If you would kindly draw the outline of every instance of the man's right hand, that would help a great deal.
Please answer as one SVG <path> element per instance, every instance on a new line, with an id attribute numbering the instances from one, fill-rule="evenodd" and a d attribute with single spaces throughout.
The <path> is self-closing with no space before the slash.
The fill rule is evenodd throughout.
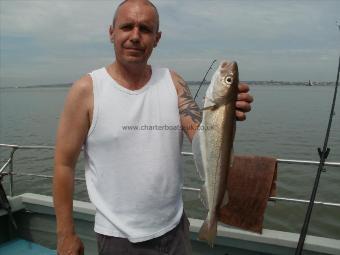
<path id="1" fill-rule="evenodd" d="M 69 234 L 67 235 L 58 235 L 57 254 L 60 255 L 84 255 L 84 246 L 82 242 L 79 237 L 75 234 Z"/>

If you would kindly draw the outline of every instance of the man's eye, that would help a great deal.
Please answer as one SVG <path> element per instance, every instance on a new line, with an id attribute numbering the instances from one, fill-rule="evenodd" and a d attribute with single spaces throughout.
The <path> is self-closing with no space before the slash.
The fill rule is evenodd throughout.
<path id="1" fill-rule="evenodd" d="M 152 29 L 146 26 L 140 26 L 140 31 L 143 32 L 148 33 L 152 32 Z"/>
<path id="2" fill-rule="evenodd" d="M 120 26 L 120 29 L 124 31 L 128 31 L 132 29 L 134 27 L 131 25 L 124 25 Z"/>

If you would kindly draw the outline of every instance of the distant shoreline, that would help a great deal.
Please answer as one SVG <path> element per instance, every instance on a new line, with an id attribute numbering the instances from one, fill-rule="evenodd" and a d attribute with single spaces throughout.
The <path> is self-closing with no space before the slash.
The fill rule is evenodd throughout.
<path id="1" fill-rule="evenodd" d="M 72 86 L 72 83 L 66 83 L 64 84 L 52 84 L 40 85 L 36 85 L 20 86 L 14 86 L 0 87 L 0 89 L 17 88 L 21 88 L 19 89 L 24 88 L 67 88 Z"/>
<path id="2" fill-rule="evenodd" d="M 308 85 L 308 81 L 278 81 L 271 80 L 267 81 L 242 81 L 250 85 L 270 85 L 275 86 L 280 85 L 284 86 L 293 85 L 299 85 L 304 86 Z M 1 87 L 0 85 L 0 89 L 6 89 L 37 88 L 68 88 L 72 86 L 72 83 L 64 83 L 62 84 L 43 84 L 39 85 L 17 86 L 11 86 Z M 334 85 L 335 83 L 336 82 L 326 81 L 314 81 L 312 86 L 325 86 Z M 201 84 L 201 81 L 187 81 L 188 86 L 189 85 L 198 86 Z M 210 81 L 206 81 L 202 84 L 207 85 L 211 82 Z"/>

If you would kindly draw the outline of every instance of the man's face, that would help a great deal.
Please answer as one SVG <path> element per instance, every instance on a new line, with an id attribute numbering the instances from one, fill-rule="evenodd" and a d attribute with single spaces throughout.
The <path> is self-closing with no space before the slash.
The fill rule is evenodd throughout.
<path id="1" fill-rule="evenodd" d="M 124 64 L 139 64 L 144 63 L 146 64 L 152 52 L 153 48 L 157 46 L 157 44 L 161 37 L 161 33 L 157 31 L 157 17 L 154 9 L 150 6 L 140 2 L 127 2 L 119 8 L 115 22 L 110 28 L 110 36 L 112 43 L 113 41 L 117 61 Z"/>

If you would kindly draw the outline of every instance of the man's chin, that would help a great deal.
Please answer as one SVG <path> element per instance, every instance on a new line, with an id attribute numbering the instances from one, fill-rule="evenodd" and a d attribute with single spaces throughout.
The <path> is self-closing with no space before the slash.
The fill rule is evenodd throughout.
<path id="1" fill-rule="evenodd" d="M 130 57 L 126 57 L 123 59 L 123 63 L 124 62 L 127 64 L 140 64 L 147 63 L 146 59 L 144 57 L 128 56 Z"/>

